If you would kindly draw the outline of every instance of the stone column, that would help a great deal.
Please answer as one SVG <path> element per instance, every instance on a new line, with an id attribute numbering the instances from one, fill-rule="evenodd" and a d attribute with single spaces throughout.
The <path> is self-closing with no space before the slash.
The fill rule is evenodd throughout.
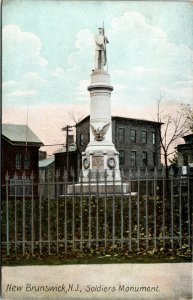
<path id="1" fill-rule="evenodd" d="M 91 169 L 92 177 L 91 181 L 96 181 L 96 173 L 98 169 L 100 176 L 100 181 L 105 180 L 104 175 L 105 169 L 107 172 L 107 181 L 113 179 L 112 177 L 113 169 L 115 172 L 115 181 L 120 181 L 119 160 L 119 154 L 116 150 L 114 145 L 112 142 L 112 132 L 111 109 L 111 92 L 113 91 L 113 87 L 110 84 L 110 76 L 105 70 L 97 69 L 92 72 L 91 77 L 91 83 L 88 88 L 90 95 L 90 142 L 82 156 L 83 176 L 83 181 L 88 183 L 88 173 Z"/>

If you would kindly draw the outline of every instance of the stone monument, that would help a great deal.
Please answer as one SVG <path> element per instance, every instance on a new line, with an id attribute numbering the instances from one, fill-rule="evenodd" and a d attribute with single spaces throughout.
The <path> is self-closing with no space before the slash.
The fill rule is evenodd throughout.
<path id="1" fill-rule="evenodd" d="M 90 141 L 86 149 L 82 154 L 82 175 L 80 179 L 83 187 L 83 192 L 88 192 L 88 187 L 90 192 L 96 192 L 96 180 L 98 180 L 97 187 L 100 193 L 107 191 L 109 193 L 128 193 L 128 184 L 121 184 L 121 179 L 119 165 L 119 154 L 116 150 L 114 145 L 112 142 L 112 132 L 111 109 L 111 92 L 114 90 L 110 83 L 110 76 L 105 68 L 107 65 L 107 58 L 106 45 L 109 41 L 105 35 L 103 28 L 99 28 L 99 32 L 95 37 L 96 48 L 95 49 L 95 68 L 92 72 L 91 77 L 91 82 L 87 89 L 90 93 Z M 75 186 L 75 191 L 79 190 L 79 184 Z"/>

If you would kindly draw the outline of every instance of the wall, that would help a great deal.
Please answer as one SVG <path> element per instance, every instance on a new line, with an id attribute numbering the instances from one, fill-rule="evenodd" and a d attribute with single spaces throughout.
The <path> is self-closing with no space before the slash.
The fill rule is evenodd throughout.
<path id="1" fill-rule="evenodd" d="M 2 139 L 2 147 L 1 160 L 2 164 L 1 169 L 1 176 L 2 184 L 5 184 L 5 177 L 8 170 L 9 179 L 13 179 L 13 178 L 15 174 L 20 178 L 17 179 L 21 179 L 23 175 L 23 174 L 25 170 L 25 176 L 29 178 L 31 174 L 33 170 L 34 182 L 34 183 L 38 183 L 39 179 L 38 163 L 39 153 L 39 147 L 31 146 L 28 145 L 27 150 L 27 151 L 30 155 L 30 168 L 24 170 L 24 156 L 26 152 L 26 146 L 24 145 L 19 146 L 13 145 L 12 145 L 3 138 Z M 16 153 L 20 153 L 21 155 L 21 167 L 20 169 L 16 169 Z M 38 195 L 38 190 L 36 185 L 34 191 L 34 196 Z M 3 193 L 3 188 L 2 191 Z"/>
<path id="2" fill-rule="evenodd" d="M 157 123 L 134 119 L 128 119 L 122 118 L 116 117 L 118 118 L 113 118 L 113 142 L 115 146 L 118 151 L 123 150 L 125 151 L 125 164 L 122 166 L 124 171 L 129 171 L 129 167 L 135 170 L 139 167 L 145 171 L 145 167 L 143 165 L 142 155 L 143 151 L 147 152 L 147 168 L 152 171 L 154 168 L 154 164 L 153 153 L 154 151 L 156 156 L 155 159 L 157 168 L 161 168 L 161 157 L 160 153 L 159 132 L 159 126 Z M 124 128 L 125 133 L 125 137 L 123 142 L 119 141 L 118 134 L 118 128 Z M 136 166 L 131 166 L 131 152 L 136 150 Z M 141 132 L 146 130 L 147 134 L 147 143 L 143 144 L 141 140 Z M 134 129 L 136 132 L 136 142 L 131 142 L 131 129 Z M 155 132 L 155 144 L 153 144 L 153 132 Z"/>
<path id="3" fill-rule="evenodd" d="M 161 156 L 160 152 L 159 131 L 160 124 L 156 122 L 126 118 L 116 117 L 112 117 L 112 139 L 117 151 L 124 150 L 125 152 L 125 164 L 121 168 L 126 172 L 128 172 L 130 168 L 135 171 L 139 167 L 145 170 L 145 167 L 143 167 L 142 158 L 142 152 L 146 151 L 148 155 L 148 165 L 147 163 L 148 170 L 153 171 L 154 167 L 153 158 L 153 152 L 157 153 L 156 154 L 156 166 L 158 169 L 161 168 Z M 78 145 L 81 153 L 85 150 L 87 145 L 89 141 L 89 124 L 90 120 L 88 116 L 83 121 L 79 123 L 77 127 Z M 137 151 L 137 162 L 136 167 L 131 167 L 131 151 Z M 125 128 L 125 138 L 124 142 L 120 142 L 118 138 L 118 128 Z M 141 144 L 141 131 L 147 131 L 147 144 Z M 130 130 L 132 129 L 136 130 L 136 143 L 132 142 L 130 138 Z M 79 142 L 80 140 L 79 138 L 80 134 L 84 134 L 84 144 L 82 147 Z M 153 145 L 152 136 L 153 131 L 155 134 L 155 145 Z M 81 160 L 81 155 L 78 159 Z"/>

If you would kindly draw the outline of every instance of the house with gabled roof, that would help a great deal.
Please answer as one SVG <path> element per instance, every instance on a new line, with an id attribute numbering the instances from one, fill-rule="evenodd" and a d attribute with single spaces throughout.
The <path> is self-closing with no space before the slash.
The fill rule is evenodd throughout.
<path id="1" fill-rule="evenodd" d="M 39 148 L 44 145 L 41 140 L 37 136 L 27 125 L 6 124 L 2 124 L 2 128 L 1 147 L 2 147 L 1 158 L 2 173 L 1 174 L 2 182 L 3 186 L 9 178 L 10 185 L 16 179 L 18 184 L 19 181 L 26 180 L 30 181 L 30 178 L 33 173 L 33 182 L 38 184 L 39 178 L 38 162 L 39 152 Z M 10 188 L 10 194 L 19 194 L 23 193 L 22 188 L 16 190 L 15 188 L 13 189 Z M 32 193 L 25 188 L 25 194 L 29 194 Z"/>

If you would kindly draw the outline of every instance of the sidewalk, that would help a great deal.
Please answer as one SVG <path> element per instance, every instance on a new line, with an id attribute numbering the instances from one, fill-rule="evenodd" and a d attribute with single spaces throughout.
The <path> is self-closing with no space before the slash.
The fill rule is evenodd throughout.
<path id="1" fill-rule="evenodd" d="M 133 300 L 138 299 L 172 300 L 192 299 L 192 281 L 193 283 L 192 270 L 193 264 L 189 263 L 171 263 L 166 264 L 122 264 L 88 265 L 74 265 L 52 266 L 38 266 L 2 267 L 2 283 L 3 299 L 129 299 Z"/>

